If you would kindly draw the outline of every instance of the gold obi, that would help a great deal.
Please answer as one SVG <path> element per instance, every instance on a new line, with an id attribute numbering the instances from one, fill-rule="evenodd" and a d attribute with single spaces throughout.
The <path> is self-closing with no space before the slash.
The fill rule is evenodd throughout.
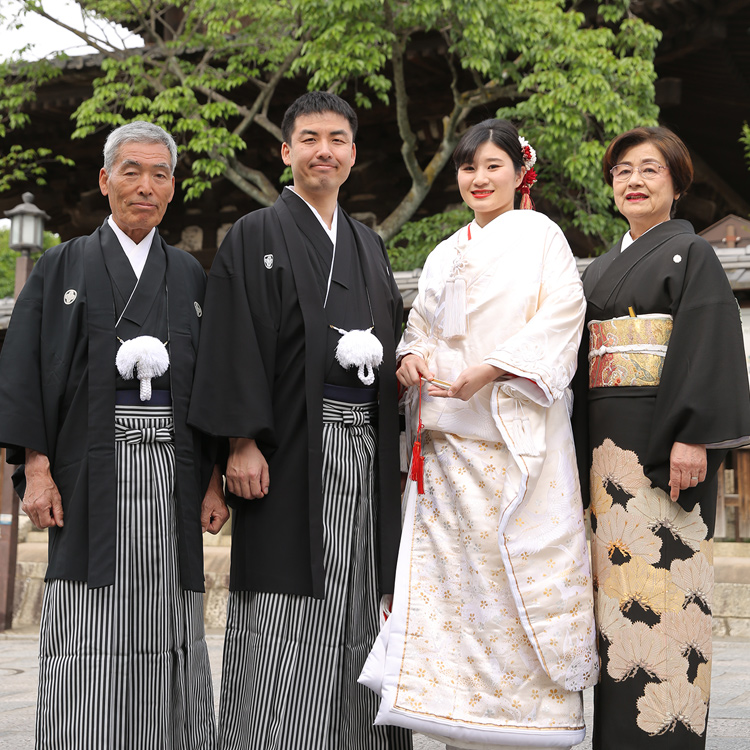
<path id="1" fill-rule="evenodd" d="M 587 326 L 590 332 L 589 361 L 589 388 L 620 386 L 658 386 L 673 326 L 672 316 L 655 314 L 636 317 L 620 317 L 602 321 L 590 321 Z"/>

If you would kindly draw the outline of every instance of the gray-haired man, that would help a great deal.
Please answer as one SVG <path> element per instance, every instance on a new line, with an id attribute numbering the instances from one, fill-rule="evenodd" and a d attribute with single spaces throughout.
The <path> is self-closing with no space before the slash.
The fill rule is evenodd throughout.
<path id="1" fill-rule="evenodd" d="M 166 244 L 156 230 L 173 196 L 177 149 L 171 136 L 156 125 L 137 121 L 114 130 L 107 139 L 99 184 L 113 214 L 91 236 L 72 239 L 47 251 L 38 262 L 16 304 L 0 360 L 0 444 L 8 448 L 8 461 L 26 465 L 17 477 L 24 510 L 38 528 L 49 528 L 49 559 L 40 638 L 40 677 L 37 715 L 37 747 L 86 749 L 119 748 L 192 750 L 215 747 L 212 688 L 202 620 L 203 572 L 201 530 L 217 533 L 227 516 L 209 442 L 186 424 L 205 283 L 204 271 L 190 255 Z"/>

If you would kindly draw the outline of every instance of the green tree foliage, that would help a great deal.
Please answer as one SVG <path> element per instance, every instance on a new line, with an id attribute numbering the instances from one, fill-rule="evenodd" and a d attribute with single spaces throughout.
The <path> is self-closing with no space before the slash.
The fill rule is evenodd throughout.
<path id="1" fill-rule="evenodd" d="M 35 99 L 35 88 L 41 83 L 50 81 L 60 73 L 59 69 L 46 60 L 30 63 L 19 60 L 0 61 L 0 139 L 6 140 L 12 138 L 12 133 L 23 128 L 29 121 L 29 115 L 23 108 Z M 44 147 L 34 148 L 23 148 L 17 145 L 11 145 L 5 150 L 0 150 L 0 192 L 8 190 L 14 182 L 34 182 L 39 185 L 44 185 L 45 164 L 52 160 L 72 164 L 70 160 L 61 155 L 53 156 L 50 150 Z"/>
<path id="2" fill-rule="evenodd" d="M 407 222 L 391 240 L 387 247 L 392 267 L 396 271 L 406 271 L 422 267 L 427 256 L 436 246 L 440 242 L 454 233 L 473 219 L 473 213 L 466 207 L 434 214 L 416 221 Z"/>
<path id="3" fill-rule="evenodd" d="M 748 166 L 750 169 L 750 127 L 747 122 L 745 122 L 742 129 L 742 133 L 740 137 L 740 142 L 744 145 L 746 162 L 748 162 Z"/>
<path id="4" fill-rule="evenodd" d="M 477 107 L 500 107 L 501 115 L 517 121 L 539 152 L 540 192 L 583 232 L 607 241 L 612 237 L 611 199 L 599 172 L 603 143 L 626 128 L 655 122 L 653 55 L 660 33 L 629 14 L 627 0 L 602 1 L 596 18 L 586 18 L 565 0 L 231 0 L 79 0 L 86 13 L 123 24 L 143 37 L 147 46 L 136 51 L 121 49 L 89 32 L 79 35 L 105 57 L 91 97 L 76 110 L 77 138 L 139 117 L 159 122 L 181 139 L 183 157 L 190 161 L 191 176 L 185 183 L 187 198 L 196 198 L 218 178 L 227 178 L 261 205 L 270 205 L 278 195 L 279 174 L 266 175 L 242 158 L 246 146 L 261 129 L 281 140 L 280 125 L 269 118 L 269 107 L 279 83 L 286 77 L 306 78 L 308 87 L 353 93 L 357 107 L 369 107 L 375 98 L 387 103 L 396 113 L 403 162 L 412 184 L 390 216 L 379 216 L 378 231 L 389 241 L 416 212 L 448 161 L 459 136 Z M 410 70 L 407 60 L 426 39 L 437 40 L 446 51 L 440 60 L 452 83 L 435 97 L 446 102 L 440 144 L 429 152 L 417 140 L 409 100 Z M 26 0 L 27 11 L 50 17 L 38 0 Z"/>
<path id="5" fill-rule="evenodd" d="M 17 254 L 8 248 L 8 240 L 9 230 L 0 230 L 0 299 L 13 296 L 14 289 L 15 269 Z"/>
<path id="6" fill-rule="evenodd" d="M 0 299 L 13 296 L 14 292 L 16 262 L 19 254 L 9 248 L 9 229 L 0 229 Z M 44 248 L 45 250 L 59 243 L 60 241 L 59 235 L 49 232 L 44 232 Z M 34 260 L 38 259 L 41 253 L 31 254 Z"/>

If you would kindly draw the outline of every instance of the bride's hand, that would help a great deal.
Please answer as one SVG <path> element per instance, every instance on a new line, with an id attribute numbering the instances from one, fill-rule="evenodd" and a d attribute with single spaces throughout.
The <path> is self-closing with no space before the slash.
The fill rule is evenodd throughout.
<path id="1" fill-rule="evenodd" d="M 429 370 L 424 360 L 421 356 L 414 354 L 407 354 L 401 360 L 396 373 L 397 378 L 404 386 L 408 387 L 420 384 L 420 377 L 430 381 L 435 376 Z"/>
<path id="2" fill-rule="evenodd" d="M 428 387 L 428 395 L 443 398 L 456 398 L 467 401 L 484 386 L 492 382 L 505 373 L 502 369 L 486 363 L 467 368 L 459 374 L 448 390 L 439 387 L 431 384 Z"/>

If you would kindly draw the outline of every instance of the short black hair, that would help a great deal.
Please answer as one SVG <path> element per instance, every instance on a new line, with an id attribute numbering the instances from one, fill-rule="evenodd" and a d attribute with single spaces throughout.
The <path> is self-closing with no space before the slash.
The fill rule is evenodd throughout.
<path id="1" fill-rule="evenodd" d="M 520 172 L 524 165 L 522 150 L 517 129 L 511 122 L 501 119 L 487 119 L 468 129 L 461 138 L 453 153 L 453 160 L 457 172 L 462 165 L 473 163 L 476 152 L 483 143 L 490 141 L 509 155 L 514 166 L 516 172 Z"/>
<path id="2" fill-rule="evenodd" d="M 349 122 L 352 132 L 352 141 L 356 139 L 358 124 L 357 114 L 347 102 L 337 95 L 321 91 L 313 91 L 304 94 L 296 99 L 288 108 L 283 117 L 281 127 L 284 142 L 289 143 L 298 117 L 311 114 L 319 114 L 330 112 L 343 116 Z"/>

